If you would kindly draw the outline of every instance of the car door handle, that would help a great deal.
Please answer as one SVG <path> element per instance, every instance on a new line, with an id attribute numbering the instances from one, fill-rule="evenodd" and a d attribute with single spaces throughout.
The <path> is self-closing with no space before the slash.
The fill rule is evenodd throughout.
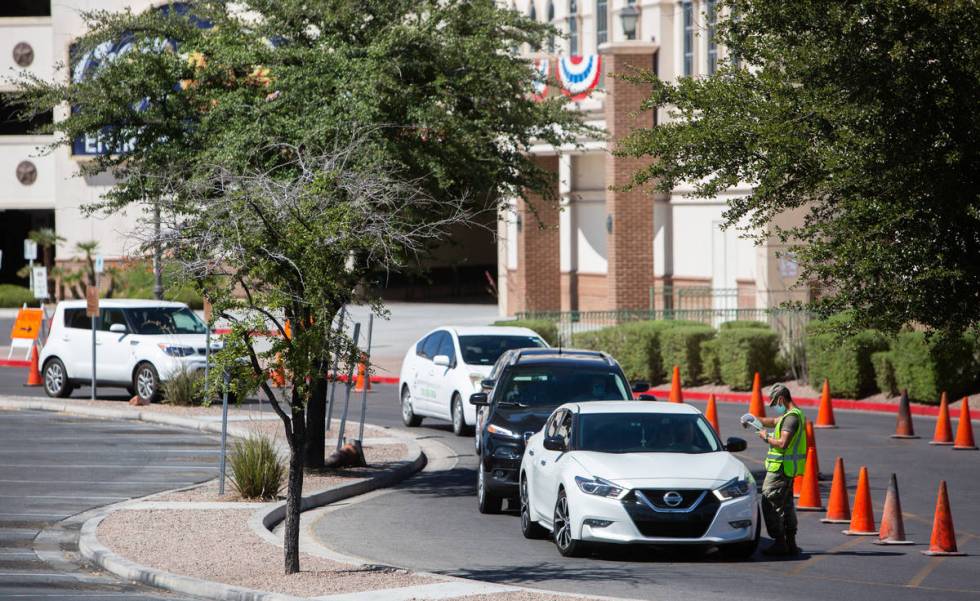
<path id="1" fill-rule="evenodd" d="M 545 466 L 546 464 L 546 460 L 541 460 L 540 463 L 541 466 Z"/>
<path id="2" fill-rule="evenodd" d="M 533 450 L 529 450 L 528 453 L 530 456 L 534 456 L 534 452 Z"/>

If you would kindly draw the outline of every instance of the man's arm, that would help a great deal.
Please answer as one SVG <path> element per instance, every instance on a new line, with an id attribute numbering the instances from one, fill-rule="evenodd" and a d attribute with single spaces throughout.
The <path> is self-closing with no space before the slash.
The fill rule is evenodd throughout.
<path id="1" fill-rule="evenodd" d="M 799 421 L 797 417 L 792 414 L 784 418 L 780 438 L 770 437 L 764 430 L 759 432 L 761 438 L 773 447 L 781 449 L 785 449 L 788 445 L 799 425 Z M 775 423 L 775 419 L 765 418 Z"/>

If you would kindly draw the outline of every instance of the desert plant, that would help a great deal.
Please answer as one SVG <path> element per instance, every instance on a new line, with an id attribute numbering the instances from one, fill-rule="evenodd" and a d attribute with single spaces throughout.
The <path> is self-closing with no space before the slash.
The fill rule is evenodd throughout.
<path id="1" fill-rule="evenodd" d="M 203 393 L 203 374 L 198 371 L 188 369 L 182 364 L 168 379 L 161 381 L 161 388 L 164 399 L 164 403 L 179 406 L 192 406 L 201 400 Z"/>
<path id="2" fill-rule="evenodd" d="M 277 454 L 272 440 L 265 435 L 254 434 L 247 438 L 236 440 L 228 459 L 231 470 L 231 481 L 235 489 L 244 499 L 275 500 L 284 486 L 285 468 Z"/>

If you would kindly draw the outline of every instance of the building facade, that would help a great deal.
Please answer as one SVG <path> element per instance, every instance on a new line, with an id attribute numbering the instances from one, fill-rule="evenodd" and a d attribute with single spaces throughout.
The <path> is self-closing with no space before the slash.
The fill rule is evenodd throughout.
<path id="1" fill-rule="evenodd" d="M 727 56 L 714 39 L 714 0 L 513 0 L 507 6 L 528 16 L 554 25 L 565 34 L 546 44 L 546 54 L 530 54 L 559 79 L 546 93 L 573 95 L 575 82 L 572 63 L 584 64 L 596 58 L 601 70 L 596 87 L 586 95 L 573 96 L 572 110 L 582 111 L 587 122 L 608 132 L 606 139 L 582 139 L 577 147 L 558 148 L 542 145 L 532 149 L 538 164 L 553 172 L 559 204 L 544 203 L 539 199 L 515 200 L 502 215 L 498 244 L 500 314 L 548 311 L 594 311 L 678 308 L 762 309 L 805 294 L 786 291 L 796 283 L 796 266 L 775 238 L 757 246 L 734 229 L 721 229 L 728 199 L 749 193 L 749 188 L 735 188 L 711 200 L 691 197 L 687 186 L 664 193 L 645 190 L 620 191 L 645 161 L 615 156 L 609 152 L 633 128 L 649 128 L 670 118 L 665 111 L 640 110 L 649 91 L 610 76 L 634 67 L 652 71 L 665 80 L 710 75 Z M 685 299 L 702 299 L 681 308 Z"/>

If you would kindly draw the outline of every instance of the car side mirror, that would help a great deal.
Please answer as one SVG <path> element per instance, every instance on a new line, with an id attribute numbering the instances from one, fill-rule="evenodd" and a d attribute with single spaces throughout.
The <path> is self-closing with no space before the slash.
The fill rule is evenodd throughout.
<path id="1" fill-rule="evenodd" d="M 123 324 L 119 323 L 115 323 L 109 326 L 109 331 L 115 333 L 127 333 L 127 327 Z"/>
<path id="2" fill-rule="evenodd" d="M 543 443 L 544 448 L 548 450 L 560 452 L 564 452 L 566 450 L 565 443 L 563 438 L 557 436 L 553 436 L 549 437 L 545 436 Z"/>
<path id="3" fill-rule="evenodd" d="M 474 393 L 470 395 L 469 400 L 470 404 L 476 406 L 489 406 L 488 394 L 481 392 L 479 393 Z"/>
<path id="4" fill-rule="evenodd" d="M 493 388 L 496 382 L 492 379 L 488 378 L 481 380 L 480 385 L 482 389 L 489 390 Z"/>
<path id="5" fill-rule="evenodd" d="M 445 367 L 450 367 L 450 358 L 446 355 L 436 355 L 433 359 L 433 363 L 438 366 Z"/>
<path id="6" fill-rule="evenodd" d="M 650 388 L 649 382 L 638 380 L 631 383 L 632 392 L 637 393 L 642 393 L 647 392 Z"/>
<path id="7" fill-rule="evenodd" d="M 739 452 L 744 451 L 747 447 L 747 443 L 744 439 L 736 437 L 729 437 L 726 442 L 725 446 L 725 450 L 732 452 Z"/>
<path id="8" fill-rule="evenodd" d="M 649 401 L 656 401 L 658 400 L 654 395 L 650 394 L 640 394 L 638 398 L 638 400 Z"/>

